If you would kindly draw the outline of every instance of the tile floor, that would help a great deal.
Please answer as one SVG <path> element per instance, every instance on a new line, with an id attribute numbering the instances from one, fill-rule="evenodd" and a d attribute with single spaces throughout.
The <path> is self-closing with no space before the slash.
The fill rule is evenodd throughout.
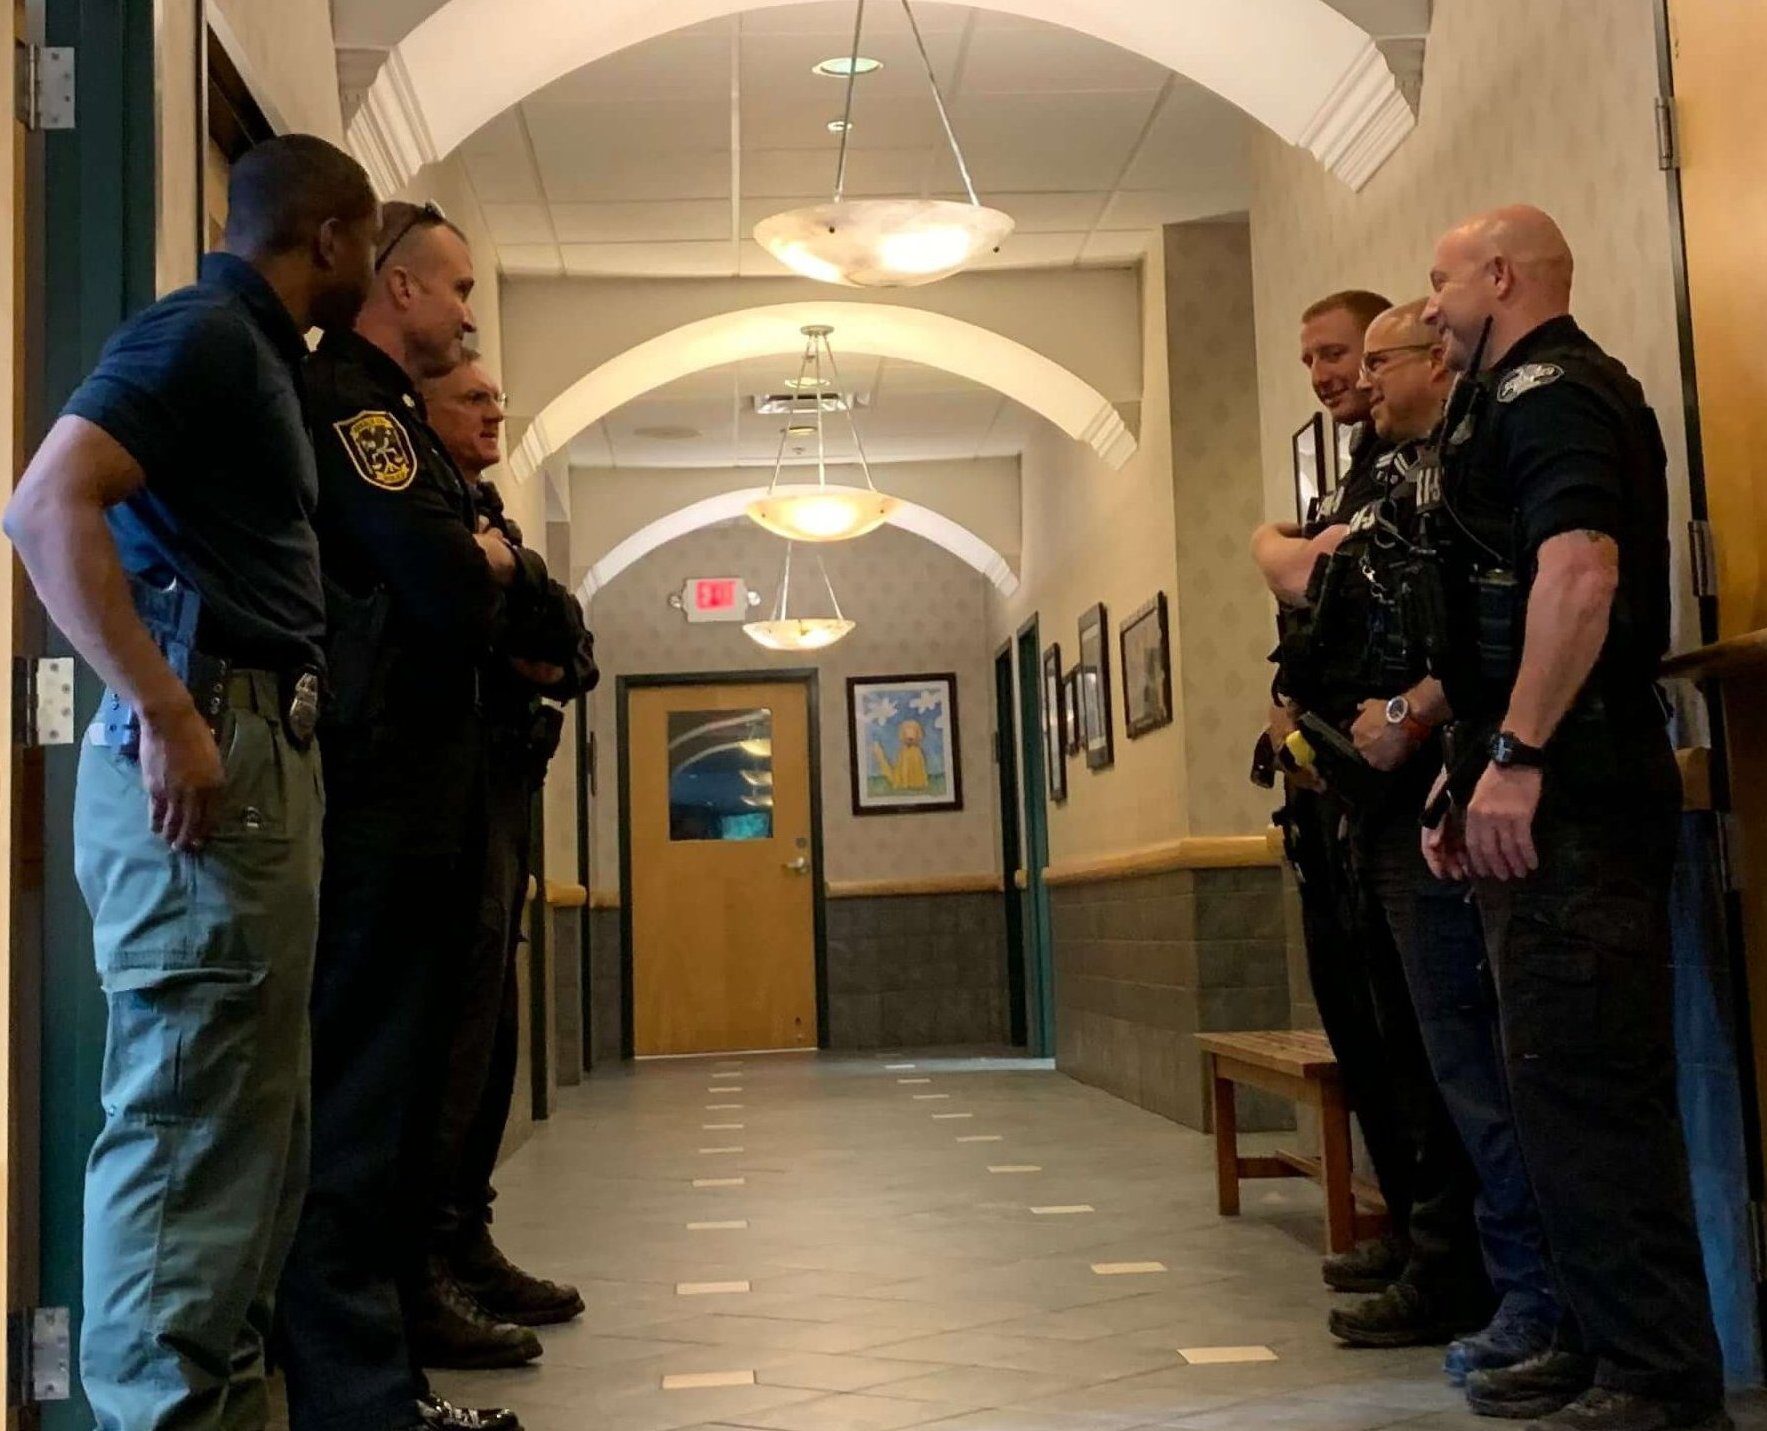
<path id="1" fill-rule="evenodd" d="M 1202 1431 L 1353 1431 L 1392 1426 L 1441 1431 L 1479 1426 L 1439 1376 L 1439 1351 L 1347 1352 L 1324 1332 L 1331 1299 L 1319 1280 L 1319 1197 L 1307 1184 L 1252 1185 L 1240 1220 L 1216 1216 L 1210 1141 L 1032 1062 L 896 1053 L 872 1056 L 765 1056 L 645 1063 L 563 1091 L 560 1110 L 501 1171 L 496 1235 L 518 1262 L 580 1285 L 589 1310 L 576 1324 L 545 1331 L 546 1357 L 522 1372 L 438 1375 L 438 1388 L 461 1404 L 516 1406 L 530 1431 L 659 1431 L 720 1426 L 779 1431 L 1073 1431 L 1165 1427 Z M 741 1154 L 707 1154 L 700 1133 L 710 1087 L 739 1063 L 745 1130 Z M 945 1122 L 897 1076 L 927 1077 L 969 1121 Z M 1744 1407 L 1747 1426 L 1767 1429 L 1767 1414 Z M 990 1174 L 990 1166 L 1037 1167 L 1036 1173 Z"/>

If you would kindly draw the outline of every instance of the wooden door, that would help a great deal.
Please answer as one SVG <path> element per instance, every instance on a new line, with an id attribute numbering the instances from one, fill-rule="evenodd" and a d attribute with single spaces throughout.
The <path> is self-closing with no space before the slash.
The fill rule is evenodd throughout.
<path id="1" fill-rule="evenodd" d="M 1671 0 L 1668 16 L 1680 155 L 1687 280 L 1707 503 L 1717 553 L 1719 637 L 1726 638 L 1767 628 L 1767 400 L 1767 267 L 1767 87 L 1760 78 L 1767 61 L 1767 7 L 1758 0 Z"/>
<path id="2" fill-rule="evenodd" d="M 815 941 L 815 860 L 808 691 L 804 684 L 635 686 L 629 690 L 626 721 L 634 1040 L 637 1056 L 812 1048 L 818 1044 Z"/>

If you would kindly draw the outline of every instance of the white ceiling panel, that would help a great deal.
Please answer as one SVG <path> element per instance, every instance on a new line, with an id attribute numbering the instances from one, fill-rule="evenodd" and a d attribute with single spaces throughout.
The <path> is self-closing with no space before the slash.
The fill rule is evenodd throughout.
<path id="1" fill-rule="evenodd" d="M 731 217 L 729 204 L 718 200 L 700 200 L 638 203 L 556 204 L 552 214 L 560 243 L 606 243 L 729 240 Z"/>
<path id="2" fill-rule="evenodd" d="M 1133 52 L 1101 44 L 1076 46 L 1068 32 L 1041 25 L 1031 28 L 987 31 L 970 50 L 961 79 L 966 94 L 1104 91 L 1159 91 L 1170 71 Z"/>
<path id="3" fill-rule="evenodd" d="M 997 191 L 1090 191 L 1114 186 L 1130 157 L 1151 113 L 1156 96 L 1148 92 L 1131 93 L 1021 94 L 961 98 L 953 104 L 953 117 L 978 186 Z"/>
<path id="4" fill-rule="evenodd" d="M 1015 233 L 1019 235 L 1057 232 L 1088 231 L 1097 223 L 1107 201 L 1111 196 L 1108 192 L 1082 193 L 1019 193 L 990 191 L 979 195 L 984 203 L 1009 213 L 1016 221 Z M 939 196 L 960 201 L 968 196 L 959 192 L 947 192 Z"/>
<path id="5" fill-rule="evenodd" d="M 742 141 L 745 149 L 827 147 L 832 154 L 838 152 L 839 135 L 828 130 L 828 123 L 842 116 L 839 97 L 819 108 L 806 104 L 802 96 L 793 92 L 749 91 L 742 104 Z M 943 141 L 936 113 L 923 88 L 920 92 L 879 95 L 856 108 L 849 150 L 926 147 Z"/>
<path id="6" fill-rule="evenodd" d="M 555 238 L 551 211 L 545 203 L 503 204 L 485 202 L 481 208 L 493 238 L 500 248 L 539 244 L 551 244 Z"/>
<path id="7" fill-rule="evenodd" d="M 547 243 L 542 245 L 499 245 L 498 258 L 504 273 L 521 276 L 559 276 L 565 271 L 556 244 Z"/>
<path id="8" fill-rule="evenodd" d="M 590 160 L 561 142 L 555 148 L 541 154 L 541 171 L 547 196 L 556 205 L 576 203 L 729 199 L 731 192 L 731 165 L 728 149 L 673 154 L 665 157 L 623 154 Z M 543 144 L 536 134 L 536 148 Z"/>
<path id="9" fill-rule="evenodd" d="M 563 104 L 532 100 L 523 107 L 543 166 L 560 152 L 573 153 L 593 163 L 633 156 L 657 158 L 687 152 L 728 148 L 730 129 L 730 104 L 724 92 L 713 98 L 688 101 L 633 99 L 607 103 Z M 544 131 L 549 138 L 543 147 L 539 137 Z"/>
<path id="10" fill-rule="evenodd" d="M 1243 184 L 1229 184 L 1217 191 L 1180 194 L 1164 191 L 1121 190 L 1114 195 L 1096 227 L 1101 231 L 1153 229 L 1165 224 L 1185 222 L 1243 211 L 1250 200 Z"/>
<path id="11" fill-rule="evenodd" d="M 735 28 L 730 20 L 723 20 L 694 32 L 677 32 L 618 52 L 597 63 L 565 75 L 534 97 L 534 102 L 570 104 L 604 103 L 628 100 L 703 99 L 711 93 L 729 93 Z"/>
<path id="12" fill-rule="evenodd" d="M 1145 143 L 1120 182 L 1124 188 L 1188 190 L 1200 186 L 1216 186 L 1226 178 L 1249 184 L 1249 138 L 1256 124 L 1240 111 L 1196 85 L 1173 86 L 1149 128 Z"/>
<path id="13" fill-rule="evenodd" d="M 831 46 L 829 36 L 793 33 L 757 37 L 745 29 L 741 52 L 741 82 L 745 94 L 766 91 L 811 97 L 838 114 L 844 101 L 846 79 L 816 74 L 815 66 L 828 59 L 850 54 L 851 20 L 850 12 L 846 32 Z M 904 30 L 891 34 L 873 34 L 869 26 L 862 53 L 883 63 L 880 69 L 860 76 L 854 87 L 855 121 L 863 122 L 867 104 L 873 96 L 926 96 L 925 67 L 911 37 Z M 928 54 L 941 86 L 948 88 L 955 83 L 963 30 L 933 31 L 923 25 Z"/>
<path id="14" fill-rule="evenodd" d="M 730 276 L 734 271 L 732 247 L 728 242 L 646 243 L 560 244 L 566 273 L 571 276 L 680 276 L 697 277 Z"/>
<path id="15" fill-rule="evenodd" d="M 757 150 L 742 155 L 742 182 L 744 195 L 759 198 L 788 197 L 821 191 L 817 202 L 826 202 L 834 187 L 837 146 L 812 148 Z M 853 197 L 920 194 L 928 159 L 927 149 L 863 150 L 849 157 L 847 193 Z"/>
<path id="16" fill-rule="evenodd" d="M 524 151 L 518 158 L 511 159 L 497 156 L 468 153 L 464 160 L 468 177 L 475 193 L 482 205 L 541 205 L 546 197 Z"/>

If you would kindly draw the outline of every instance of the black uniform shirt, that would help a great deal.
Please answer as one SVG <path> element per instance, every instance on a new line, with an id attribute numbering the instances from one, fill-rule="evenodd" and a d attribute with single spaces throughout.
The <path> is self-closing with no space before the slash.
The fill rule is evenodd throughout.
<path id="1" fill-rule="evenodd" d="M 1610 536 L 1620 548 L 1620 581 L 1608 634 L 1591 685 L 1621 703 L 1649 710 L 1648 692 L 1669 639 L 1670 613 L 1666 457 L 1656 419 L 1635 379 L 1566 316 L 1545 323 L 1517 343 L 1481 382 L 1480 402 L 1465 429 L 1451 435 L 1445 496 L 1451 511 L 1477 543 L 1462 543 L 1473 567 L 1490 568 L 1501 555 L 1517 574 L 1523 595 L 1532 587 L 1540 545 L 1564 532 L 1586 530 Z M 1508 691 L 1492 691 L 1483 714 L 1499 714 Z M 1451 584 L 1450 599 L 1465 602 L 1467 586 L 1463 580 Z M 1519 654 L 1523 605 L 1517 605 L 1515 639 Z"/>
<path id="2" fill-rule="evenodd" d="M 240 665 L 278 669 L 320 662 L 325 617 L 314 517 L 319 485 L 302 409 L 299 374 L 307 349 L 287 309 L 258 271 L 236 256 L 212 253 L 202 260 L 200 282 L 167 296 L 127 322 L 111 337 L 96 367 L 63 409 L 102 428 L 133 456 L 146 475 L 145 486 L 106 514 L 125 570 L 161 587 L 178 579 L 202 598 L 198 647 Z"/>
<path id="3" fill-rule="evenodd" d="M 350 833 L 395 840 L 408 853 L 459 849 L 473 800 L 479 727 L 477 670 L 502 634 L 508 605 L 474 536 L 475 510 L 470 489 L 427 422 L 421 399 L 405 371 L 378 347 L 353 333 L 335 333 L 323 340 L 308 371 L 309 403 L 321 490 L 318 525 L 325 579 L 335 592 L 362 601 L 384 592 L 387 603 L 380 688 L 370 706 L 341 691 L 333 708 L 358 707 L 362 721 L 325 726 L 331 805 L 351 807 Z"/>

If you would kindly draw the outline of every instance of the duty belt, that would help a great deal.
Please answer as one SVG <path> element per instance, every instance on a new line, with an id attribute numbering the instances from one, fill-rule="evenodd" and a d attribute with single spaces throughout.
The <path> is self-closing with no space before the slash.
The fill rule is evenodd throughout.
<path id="1" fill-rule="evenodd" d="M 309 747 L 319 718 L 321 686 L 317 669 L 304 668 L 286 673 L 257 669 L 227 669 L 213 688 L 213 700 L 201 703 L 200 711 L 215 729 L 225 708 L 249 711 L 279 722 L 297 750 Z M 133 757 L 139 750 L 140 720 L 134 708 L 115 691 L 107 689 L 86 735 L 90 745 L 118 748 Z"/>

